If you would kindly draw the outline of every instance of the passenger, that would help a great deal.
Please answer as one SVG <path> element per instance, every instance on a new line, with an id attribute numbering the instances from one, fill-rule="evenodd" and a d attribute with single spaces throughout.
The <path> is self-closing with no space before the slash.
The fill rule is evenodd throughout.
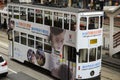
<path id="1" fill-rule="evenodd" d="M 85 26 L 82 24 L 80 24 L 80 30 L 85 30 Z"/>
<path id="2" fill-rule="evenodd" d="M 90 23 L 88 27 L 88 29 L 95 29 L 95 25 L 93 20 L 91 18 Z"/>
<path id="3" fill-rule="evenodd" d="M 7 24 L 6 19 L 4 19 L 3 28 L 4 29 L 6 30 L 7 28 Z"/>

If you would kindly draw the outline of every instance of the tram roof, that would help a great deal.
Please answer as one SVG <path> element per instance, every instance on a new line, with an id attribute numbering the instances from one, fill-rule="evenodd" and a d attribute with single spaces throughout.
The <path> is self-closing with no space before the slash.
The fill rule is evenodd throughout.
<path id="1" fill-rule="evenodd" d="M 17 5 L 18 7 L 18 5 L 31 7 L 38 8 L 46 9 L 51 10 L 63 11 L 68 12 L 78 13 L 83 12 L 97 12 L 95 10 L 83 9 L 76 8 L 70 7 L 62 7 L 58 8 L 60 7 L 47 6 L 40 4 L 35 5 L 31 4 L 20 4 L 12 3 L 8 3 L 13 6 L 13 5 Z"/>

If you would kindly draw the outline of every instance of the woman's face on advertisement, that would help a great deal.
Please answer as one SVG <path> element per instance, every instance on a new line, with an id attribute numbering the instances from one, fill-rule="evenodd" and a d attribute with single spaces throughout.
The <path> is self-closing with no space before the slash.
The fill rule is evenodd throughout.
<path id="1" fill-rule="evenodd" d="M 60 51 L 61 50 L 63 45 L 65 32 L 63 32 L 58 35 L 52 35 L 52 45 L 55 50 Z"/>

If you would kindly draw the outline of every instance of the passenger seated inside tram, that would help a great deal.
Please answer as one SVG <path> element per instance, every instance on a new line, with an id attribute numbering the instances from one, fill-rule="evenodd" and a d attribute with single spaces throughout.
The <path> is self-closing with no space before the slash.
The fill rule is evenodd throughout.
<path id="1" fill-rule="evenodd" d="M 80 24 L 80 30 L 85 30 L 87 28 L 82 24 Z"/>
<path id="2" fill-rule="evenodd" d="M 93 20 L 91 18 L 90 23 L 88 27 L 88 29 L 95 29 L 95 24 Z"/>

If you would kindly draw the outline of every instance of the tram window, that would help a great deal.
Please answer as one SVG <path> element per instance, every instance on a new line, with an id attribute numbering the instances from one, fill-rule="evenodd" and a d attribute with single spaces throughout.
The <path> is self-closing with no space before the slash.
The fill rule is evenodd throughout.
<path id="1" fill-rule="evenodd" d="M 89 30 L 94 29 L 98 29 L 99 27 L 99 17 L 89 17 L 89 23 L 88 28 Z"/>
<path id="2" fill-rule="evenodd" d="M 33 47 L 34 49 L 34 36 L 32 35 L 28 35 L 28 45 L 29 47 Z"/>
<path id="3" fill-rule="evenodd" d="M 8 6 L 9 16 L 10 17 L 12 17 L 13 13 L 12 15 L 13 12 L 12 11 L 12 6 Z"/>
<path id="4" fill-rule="evenodd" d="M 27 37 L 26 33 L 21 33 L 21 44 L 26 45 L 26 40 L 27 42 L 26 35 Z"/>
<path id="5" fill-rule="evenodd" d="M 43 23 L 43 11 L 38 9 L 36 9 L 36 23 L 44 24 Z"/>
<path id="6" fill-rule="evenodd" d="M 13 10 L 14 10 L 13 14 L 14 12 L 14 17 L 15 19 L 19 19 L 19 7 L 15 6 Z"/>
<path id="7" fill-rule="evenodd" d="M 20 43 L 19 42 L 19 32 L 15 31 L 14 32 L 15 43 L 16 42 Z"/>
<path id="8" fill-rule="evenodd" d="M 89 49 L 89 62 L 97 60 L 96 59 L 96 48 L 93 48 Z"/>
<path id="9" fill-rule="evenodd" d="M 101 46 L 99 46 L 97 52 L 97 59 L 100 59 L 101 57 Z"/>
<path id="10" fill-rule="evenodd" d="M 74 31 L 76 30 L 76 24 L 77 20 L 76 22 L 76 16 L 75 15 L 71 15 L 71 30 Z"/>
<path id="11" fill-rule="evenodd" d="M 37 49 L 41 48 L 43 51 L 43 47 L 42 38 L 38 37 L 36 37 L 36 49 Z"/>
<path id="12" fill-rule="evenodd" d="M 68 60 L 74 62 L 76 62 L 76 49 L 74 47 L 70 47 L 69 45 L 68 49 L 68 53 L 67 51 L 68 56 Z"/>
<path id="13" fill-rule="evenodd" d="M 26 8 L 22 7 L 20 7 L 20 19 L 22 20 L 26 20 Z"/>
<path id="14" fill-rule="evenodd" d="M 44 14 L 44 24 L 47 25 L 52 26 L 52 12 L 48 11 L 45 11 Z"/>
<path id="15" fill-rule="evenodd" d="M 79 52 L 79 56 L 78 61 L 79 63 L 83 63 L 88 62 L 88 49 L 80 49 Z"/>
<path id="16" fill-rule="evenodd" d="M 54 27 L 62 28 L 62 25 L 63 17 L 62 13 L 54 12 Z"/>
<path id="17" fill-rule="evenodd" d="M 80 30 L 86 30 L 87 22 L 87 18 L 85 17 L 81 17 L 80 19 L 80 23 L 79 27 L 80 25 Z"/>
<path id="18" fill-rule="evenodd" d="M 32 9 L 28 8 L 28 21 L 33 22 L 34 22 L 34 9 Z"/>
<path id="19" fill-rule="evenodd" d="M 102 28 L 104 20 L 104 17 L 102 16 L 100 16 L 100 28 Z"/>
<path id="20" fill-rule="evenodd" d="M 44 39 L 44 51 L 49 52 L 47 53 L 51 53 L 52 49 L 52 48 L 49 41 L 46 39 Z"/>
<path id="21" fill-rule="evenodd" d="M 64 29 L 65 29 L 69 30 L 69 26 L 70 18 L 69 20 L 70 16 L 69 14 L 64 14 Z"/>

